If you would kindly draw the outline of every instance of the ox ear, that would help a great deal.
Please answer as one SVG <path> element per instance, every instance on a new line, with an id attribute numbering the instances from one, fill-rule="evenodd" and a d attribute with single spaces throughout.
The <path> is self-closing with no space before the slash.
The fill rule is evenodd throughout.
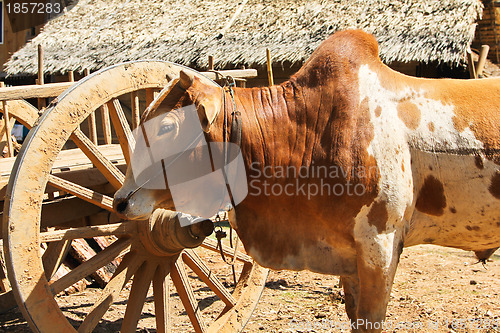
<path id="1" fill-rule="evenodd" d="M 201 126 L 204 132 L 209 132 L 211 126 L 222 107 L 222 98 L 221 100 L 222 92 L 220 87 L 207 80 L 196 77 L 191 73 L 181 70 L 180 73 L 180 80 L 179 82 L 182 88 L 187 90 L 191 88 L 190 93 L 196 106 Z"/>

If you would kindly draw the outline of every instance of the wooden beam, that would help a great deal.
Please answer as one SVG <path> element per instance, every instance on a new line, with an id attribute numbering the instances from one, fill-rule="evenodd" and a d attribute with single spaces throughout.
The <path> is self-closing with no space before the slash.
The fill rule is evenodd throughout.
<path id="1" fill-rule="evenodd" d="M 71 82 L 62 82 L 60 83 L 51 83 L 43 85 L 31 85 L 12 87 L 6 87 L 0 88 L 0 100 L 16 100 L 23 99 L 36 98 L 57 97 L 68 88 L 74 84 Z"/>
<path id="2" fill-rule="evenodd" d="M 31 85 L 12 87 L 8 87 L 0 88 L 0 100 L 14 100 L 34 98 L 56 97 L 74 84 L 73 82 L 62 82 L 58 83 L 50 83 L 42 85 Z M 255 78 L 258 74 L 256 69 L 237 69 L 235 70 L 226 70 L 218 71 L 225 75 L 229 75 L 235 78 Z M 216 74 L 212 72 L 203 72 L 203 74 L 211 79 L 217 79 Z"/>
<path id="3" fill-rule="evenodd" d="M 225 70 L 217 71 L 220 73 L 225 76 L 228 75 L 232 76 L 234 78 L 254 78 L 258 76 L 257 70 L 255 69 L 237 69 L 233 70 Z M 201 73 L 213 80 L 218 79 L 219 74 L 218 76 L 216 73 L 212 72 L 203 72 Z"/>

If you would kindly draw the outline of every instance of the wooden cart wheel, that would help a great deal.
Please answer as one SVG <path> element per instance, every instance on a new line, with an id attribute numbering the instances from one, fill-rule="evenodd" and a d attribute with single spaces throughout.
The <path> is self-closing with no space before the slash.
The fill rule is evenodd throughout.
<path id="1" fill-rule="evenodd" d="M 132 94 L 132 101 L 145 90 L 151 100 L 151 89 L 161 89 L 171 77 L 177 76 L 182 67 L 167 62 L 140 61 L 114 66 L 95 73 L 78 82 L 59 97 L 39 119 L 29 134 L 16 160 L 7 191 L 3 229 L 7 269 L 17 302 L 32 329 L 37 332 L 90 332 L 100 325 L 120 324 L 120 332 L 135 332 L 138 324 L 152 318 L 158 332 L 167 332 L 173 324 L 175 331 L 184 330 L 202 332 L 235 332 L 243 329 L 260 297 L 268 272 L 243 253 L 237 253 L 239 275 L 235 288 L 226 288 L 220 278 L 228 266 L 215 262 L 218 258 L 213 239 L 207 238 L 197 250 L 185 250 L 175 255 L 156 255 L 146 250 L 152 246 L 142 237 L 144 221 L 121 221 L 115 215 L 112 206 L 112 195 L 122 184 L 124 177 L 121 169 L 114 164 L 101 152 L 106 146 L 98 146 L 95 142 L 100 141 L 91 127 L 88 136 L 79 128 L 95 111 L 104 106 L 111 116 L 111 121 L 125 159 L 128 160 L 128 140 L 132 140 L 130 128 L 120 101 Z M 117 240 L 108 247 L 58 280 L 47 282 L 41 258 L 40 243 L 93 237 L 115 235 Z M 41 222 L 42 208 L 46 186 L 56 187 L 108 213 L 108 219 L 99 219 L 91 225 L 67 223 L 55 226 L 56 230 L 49 229 Z M 51 174 L 51 169 L 58 155 L 70 139 L 88 158 L 109 183 L 107 187 L 100 187 L 100 193 L 93 188 Z M 64 306 L 64 297 L 53 296 L 116 259 L 122 258 L 121 262 L 98 299 L 90 301 L 89 308 L 72 312 L 70 307 Z M 116 321 L 108 312 L 123 313 L 123 317 Z M 172 306 L 172 301 L 183 305 L 182 311 Z M 110 132 L 105 128 L 103 141 Z M 176 289 L 169 289 L 170 279 Z M 227 255 L 231 249 L 223 248 Z M 103 118 L 104 126 L 108 122 Z"/>
<path id="2" fill-rule="evenodd" d="M 28 128 L 31 128 L 38 117 L 38 109 L 37 109 L 29 103 L 23 100 L 13 100 L 5 102 L 8 108 L 12 125 L 14 120 L 22 124 Z M 14 297 L 11 291 L 10 284 L 6 276 L 6 275 L 3 259 L 0 265 L 0 313 L 5 312 L 15 307 L 16 305 Z M 2 151 L 8 137 L 7 136 L 3 126 L 0 126 L 2 129 L 0 132 L 0 151 Z M 4 114 L 3 103 L 0 103 L 0 113 Z M 2 237 L 0 237 L 0 243 L 3 243 Z M 3 257 L 3 253 L 0 253 L 0 257 Z M 4 201 L 2 197 L 0 201 Z M 3 245 L 0 251 L 2 252 Z"/>

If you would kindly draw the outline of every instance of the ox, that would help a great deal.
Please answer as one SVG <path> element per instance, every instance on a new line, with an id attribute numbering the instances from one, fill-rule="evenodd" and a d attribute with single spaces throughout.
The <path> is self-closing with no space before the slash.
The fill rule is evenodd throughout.
<path id="1" fill-rule="evenodd" d="M 500 79 L 468 80 L 424 79 L 405 76 L 388 68 L 379 59 L 377 42 L 372 36 L 361 31 L 343 31 L 335 34 L 320 45 L 299 71 L 283 84 L 270 87 L 234 89 L 235 107 L 241 114 L 241 150 L 247 172 L 249 194 L 235 209 L 236 220 L 231 221 L 247 251 L 260 265 L 274 269 L 306 270 L 340 276 L 345 292 L 346 311 L 356 331 L 378 332 L 384 319 L 399 258 L 404 247 L 426 243 L 482 252 L 500 245 Z M 202 83 L 196 76 L 182 72 L 177 88 L 179 96 L 169 109 L 194 102 L 207 141 L 222 142 L 225 107 L 231 108 L 230 98 L 218 85 Z M 124 217 L 140 219 L 148 217 L 156 207 L 173 208 L 170 191 L 141 188 L 136 184 L 129 167 L 124 185 L 115 195 L 115 206 Z M 153 116 L 169 117 L 164 108 L 154 114 L 144 115 L 142 122 Z M 173 125 L 183 119 L 174 116 Z"/>

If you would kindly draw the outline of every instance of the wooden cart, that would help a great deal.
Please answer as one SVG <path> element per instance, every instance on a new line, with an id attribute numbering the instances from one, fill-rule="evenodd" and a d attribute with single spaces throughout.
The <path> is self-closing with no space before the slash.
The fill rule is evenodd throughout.
<path id="1" fill-rule="evenodd" d="M 137 125 L 140 114 L 172 77 L 178 76 L 180 69 L 191 70 L 171 63 L 156 61 L 138 61 L 114 66 L 92 74 L 74 84 L 55 99 L 38 119 L 37 109 L 18 101 L 9 101 L 6 109 L 24 125 L 31 129 L 17 157 L 0 161 L 3 182 L 10 175 L 5 197 L 2 233 L 8 280 L 1 276 L 3 292 L 0 302 L 7 305 L 12 294 L 30 326 L 35 332 L 89 332 L 106 323 L 106 312 L 116 304 L 125 304 L 120 332 L 135 332 L 145 303 L 154 302 L 154 314 L 157 332 L 176 331 L 180 326 L 185 330 L 199 332 L 235 332 L 243 329 L 259 299 L 267 276 L 267 270 L 259 266 L 245 253 L 223 246 L 226 255 L 235 255 L 236 284 L 227 286 L 217 277 L 227 275 L 228 266 L 220 262 L 216 242 L 211 236 L 204 239 L 199 248 L 185 249 L 173 256 L 150 251 L 152 246 L 143 222 L 119 220 L 112 207 L 112 196 L 123 182 L 126 165 L 129 160 L 129 143 L 133 138 L 131 129 Z M 112 262 L 120 264 L 94 304 L 86 310 L 79 311 L 76 318 L 62 308 L 62 297 L 56 295 L 78 281 L 96 272 Z M 62 277 L 56 279 L 53 275 L 71 243 L 81 238 L 90 239 L 94 237 L 107 237 L 112 240 L 109 246 Z M 172 310 L 171 299 L 176 297 L 184 307 L 182 311 Z M 172 318 L 175 314 L 176 327 L 172 328 Z M 214 79 L 216 73 L 206 73 Z M 195 281 L 198 288 L 191 287 Z"/>

